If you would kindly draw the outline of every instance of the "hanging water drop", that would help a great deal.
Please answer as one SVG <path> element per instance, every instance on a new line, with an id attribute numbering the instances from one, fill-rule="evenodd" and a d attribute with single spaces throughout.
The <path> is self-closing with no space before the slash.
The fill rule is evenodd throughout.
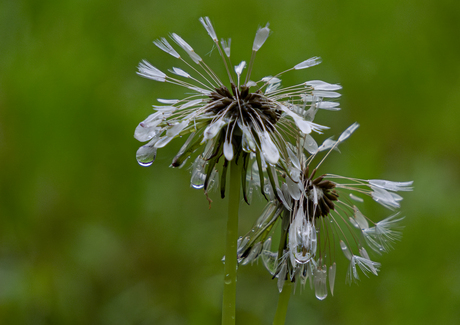
<path id="1" fill-rule="evenodd" d="M 276 252 L 272 252 L 268 250 L 263 250 L 261 254 L 262 260 L 265 267 L 269 272 L 272 275 L 274 275 L 276 271 L 278 264 L 278 253 Z"/>
<path id="2" fill-rule="evenodd" d="M 200 172 L 196 172 L 192 175 L 191 182 L 191 186 L 196 189 L 201 189 L 204 187 L 204 183 L 206 179 L 206 174 Z"/>
<path id="3" fill-rule="evenodd" d="M 206 174 L 204 173 L 205 167 L 207 162 L 200 156 L 198 156 L 193 165 L 192 168 L 191 186 L 196 189 L 201 189 L 205 186 L 204 185 L 206 178 Z"/>
<path id="4" fill-rule="evenodd" d="M 326 284 L 327 272 L 326 265 L 323 265 L 322 269 L 318 266 L 314 271 L 314 280 L 315 294 L 318 300 L 324 300 L 327 296 L 328 293 Z"/>
<path id="5" fill-rule="evenodd" d="M 287 269 L 287 265 L 286 260 L 282 265 L 279 273 L 278 274 L 278 279 L 277 284 L 279 292 L 281 293 L 284 285 L 284 283 L 286 279 Z"/>
<path id="6" fill-rule="evenodd" d="M 154 161 L 156 157 L 156 154 L 157 148 L 153 147 L 153 145 L 151 145 L 147 144 L 147 145 L 142 146 L 137 150 L 136 154 L 136 158 L 140 166 L 146 167 L 151 166 Z"/>

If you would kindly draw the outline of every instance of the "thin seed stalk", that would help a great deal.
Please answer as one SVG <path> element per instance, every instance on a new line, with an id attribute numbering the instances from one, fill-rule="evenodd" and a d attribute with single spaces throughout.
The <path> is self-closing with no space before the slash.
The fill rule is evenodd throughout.
<path id="1" fill-rule="evenodd" d="M 285 323 L 286 316 L 291 293 L 292 289 L 292 283 L 289 282 L 289 280 L 286 280 L 282 291 L 279 295 L 278 305 L 277 308 L 273 323 L 273 325 L 284 325 Z"/>
<path id="2" fill-rule="evenodd" d="M 237 254 L 238 224 L 238 217 L 240 197 L 241 180 L 240 173 L 241 168 L 236 163 L 236 159 L 232 159 L 230 167 L 230 180 L 228 210 L 227 233 L 224 272 L 224 286 L 223 295 L 222 318 L 222 325 L 235 325 L 236 299 Z M 241 160 L 239 165 L 242 165 Z"/>

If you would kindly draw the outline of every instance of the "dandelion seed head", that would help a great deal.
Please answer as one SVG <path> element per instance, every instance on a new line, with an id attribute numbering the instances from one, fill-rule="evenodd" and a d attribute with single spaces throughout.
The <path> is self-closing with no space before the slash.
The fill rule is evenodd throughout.
<path id="1" fill-rule="evenodd" d="M 274 167 L 291 172 L 291 158 L 286 150 L 290 142 L 301 136 L 315 132 L 320 133 L 328 127 L 313 122 L 314 116 L 324 98 L 338 98 L 340 86 L 317 80 L 283 88 L 281 77 L 284 72 L 306 68 L 320 63 L 318 56 L 307 60 L 286 71 L 255 81 L 250 80 L 254 65 L 255 55 L 267 40 L 270 33 L 269 25 L 259 28 L 256 33 L 252 47 L 253 52 L 248 65 L 244 60 L 231 71 L 230 52 L 231 39 L 220 40 L 209 17 L 203 17 L 199 19 L 220 55 L 227 72 L 228 81 L 216 74 L 188 42 L 176 33 L 171 33 L 170 37 L 174 43 L 170 43 L 164 37 L 153 42 L 161 50 L 181 61 L 181 67 L 173 67 L 165 73 L 145 60 L 139 64 L 138 75 L 155 81 L 164 82 L 185 88 L 186 97 L 179 99 L 158 99 L 164 106 L 154 106 L 155 113 L 150 116 L 137 127 L 135 133 L 136 140 L 149 142 L 137 155 L 139 163 L 144 166 L 150 166 L 158 150 L 164 147 L 176 138 L 188 135 L 186 143 L 173 160 L 171 167 L 181 167 L 203 144 L 207 147 L 197 156 L 192 167 L 192 178 L 205 180 L 203 186 L 206 192 L 210 177 L 218 171 L 225 174 L 226 168 L 221 166 L 220 161 L 228 162 L 234 159 L 242 159 L 245 163 L 242 173 L 248 173 L 248 166 L 252 166 L 256 161 L 261 167 L 251 179 L 267 177 L 270 171 L 269 189 L 261 182 L 249 182 L 242 187 L 246 189 L 244 196 L 246 201 L 256 184 L 261 184 L 263 195 L 267 197 L 265 190 L 277 197 L 280 187 L 275 181 L 276 173 L 269 170 Z M 334 110 L 336 106 L 334 102 L 322 105 L 324 109 Z M 291 183 L 290 191 L 299 194 L 299 190 Z M 220 190 L 224 197 L 225 186 Z M 192 187 L 201 188 L 192 182 Z M 183 56 L 179 53 L 184 51 L 187 55 Z"/>
<path id="2" fill-rule="evenodd" d="M 316 297 L 322 301 L 328 294 L 328 282 L 330 294 L 334 292 L 335 279 L 337 266 L 336 261 L 336 251 L 341 251 L 348 261 L 348 266 L 345 279 L 347 283 L 360 281 L 360 274 L 368 275 L 378 275 L 380 263 L 373 261 L 369 252 L 379 254 L 391 250 L 395 242 L 401 239 L 400 224 L 403 218 L 397 213 L 378 222 L 374 222 L 357 207 L 363 200 L 360 196 L 369 196 L 385 207 L 393 210 L 399 207 L 402 197 L 394 192 L 412 190 L 412 182 L 395 182 L 383 180 L 365 180 L 330 174 L 315 176 L 322 163 L 338 145 L 350 137 L 353 132 L 359 127 L 355 122 L 343 132 L 337 141 L 330 139 L 319 148 L 309 134 L 305 135 L 303 139 L 299 139 L 297 145 L 287 148 L 292 164 L 291 174 L 279 173 L 284 180 L 276 198 L 267 205 L 263 219 L 266 223 L 256 225 L 246 234 L 247 241 L 239 249 L 239 256 L 244 256 L 256 245 L 265 247 L 259 254 L 265 266 L 273 277 L 278 278 L 278 289 L 283 281 L 299 282 L 304 286 L 308 278 Z M 276 222 L 280 224 L 281 236 L 279 247 L 283 249 L 283 256 L 279 257 L 279 252 L 271 252 L 269 245 L 263 244 L 270 236 Z M 319 163 L 314 164 L 315 158 L 326 147 L 328 151 Z M 356 192 L 360 197 L 351 194 Z M 305 153 L 310 154 L 307 159 Z"/>

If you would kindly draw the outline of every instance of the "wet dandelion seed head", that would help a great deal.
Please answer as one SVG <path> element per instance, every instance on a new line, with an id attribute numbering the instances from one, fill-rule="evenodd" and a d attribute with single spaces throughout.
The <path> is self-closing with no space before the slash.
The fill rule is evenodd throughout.
<path id="1" fill-rule="evenodd" d="M 395 182 L 384 180 L 365 180 L 330 174 L 315 177 L 316 172 L 328 155 L 353 133 L 359 126 L 355 123 L 345 130 L 337 140 L 327 139 L 320 147 L 310 138 L 308 146 L 310 157 L 306 157 L 300 144 L 291 153 L 292 160 L 296 162 L 290 170 L 290 174 L 280 173 L 283 182 L 278 192 L 278 197 L 269 202 L 253 227 L 238 243 L 238 254 L 239 262 L 244 265 L 255 261 L 260 257 L 273 278 L 277 278 L 278 290 L 283 290 L 284 282 L 289 281 L 304 286 L 309 283 L 317 298 L 321 300 L 326 299 L 329 290 L 333 295 L 336 271 L 336 250 L 341 251 L 349 261 L 346 281 L 350 283 L 360 279 L 359 270 L 365 275 L 371 274 L 378 275 L 380 263 L 373 261 L 365 247 L 378 254 L 392 250 L 394 242 L 401 238 L 400 223 L 403 218 L 396 213 L 378 222 L 374 222 L 360 211 L 358 205 L 363 202 L 361 195 L 368 196 L 386 208 L 393 210 L 399 209 L 402 197 L 395 192 L 412 190 L 412 182 Z M 271 251 L 271 233 L 278 221 L 280 232 L 280 240 L 277 250 Z M 310 168 L 315 157 L 323 150 L 329 151 L 310 173 Z"/>
<path id="2" fill-rule="evenodd" d="M 289 172 L 291 165 L 289 146 L 290 142 L 299 137 L 304 137 L 313 132 L 322 133 L 327 127 L 313 122 L 318 109 L 336 111 L 340 109 L 335 101 L 326 100 L 338 98 L 340 94 L 336 92 L 342 86 L 318 80 L 314 80 L 283 88 L 280 77 L 285 73 L 294 70 L 300 70 L 315 66 L 321 62 L 320 57 L 313 57 L 273 76 L 268 76 L 256 81 L 251 80 L 256 55 L 269 36 L 270 30 L 267 25 L 258 29 L 254 39 L 249 65 L 244 61 L 231 68 L 231 39 L 219 41 L 209 18 L 204 16 L 200 21 L 211 38 L 224 64 L 228 80 L 225 84 L 219 76 L 205 63 L 203 59 L 188 43 L 175 33 L 169 35 L 174 42 L 186 55 L 182 55 L 164 38 L 154 41 L 155 45 L 163 51 L 181 61 L 190 71 L 174 67 L 166 74 L 145 60 L 139 64 L 138 75 L 159 82 L 170 83 L 187 89 L 187 97 L 180 99 L 157 99 L 162 105 L 154 105 L 154 112 L 138 125 L 135 131 L 135 138 L 146 143 L 137 150 L 136 157 L 141 166 L 150 166 L 156 158 L 157 150 L 164 147 L 175 138 L 188 135 L 188 139 L 173 160 L 171 166 L 180 168 L 198 149 L 203 149 L 195 158 L 191 170 L 191 187 L 202 188 L 207 192 L 220 181 L 221 196 L 225 197 L 225 182 L 228 163 L 233 160 L 244 165 L 241 171 L 244 200 L 249 203 L 251 194 L 254 188 L 258 187 L 266 198 L 278 196 L 274 168 Z M 268 182 L 262 181 L 270 173 Z"/>

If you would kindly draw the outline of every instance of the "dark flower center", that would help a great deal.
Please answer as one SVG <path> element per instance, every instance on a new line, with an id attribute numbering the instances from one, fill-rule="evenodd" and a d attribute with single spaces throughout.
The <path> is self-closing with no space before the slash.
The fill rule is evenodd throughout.
<path id="1" fill-rule="evenodd" d="M 335 209 L 334 201 L 338 201 L 338 193 L 334 190 L 336 184 L 328 180 L 323 180 L 324 176 L 320 176 L 313 180 L 307 178 L 305 186 L 307 195 L 304 199 L 304 206 L 306 210 L 306 215 L 310 222 L 314 218 L 324 217 L 328 215 L 330 211 Z M 316 191 L 317 203 L 315 205 L 314 199 L 314 191 Z"/>
<path id="2" fill-rule="evenodd" d="M 210 110 L 217 115 L 224 114 L 233 121 L 240 119 L 247 125 L 254 125 L 255 122 L 261 130 L 266 129 L 270 132 L 281 116 L 281 111 L 277 104 L 269 99 L 259 90 L 252 93 L 249 92 L 249 87 L 245 86 L 241 86 L 239 89 L 232 83 L 232 94 L 225 85 L 218 88 L 208 96 L 211 98 L 210 105 Z"/>

